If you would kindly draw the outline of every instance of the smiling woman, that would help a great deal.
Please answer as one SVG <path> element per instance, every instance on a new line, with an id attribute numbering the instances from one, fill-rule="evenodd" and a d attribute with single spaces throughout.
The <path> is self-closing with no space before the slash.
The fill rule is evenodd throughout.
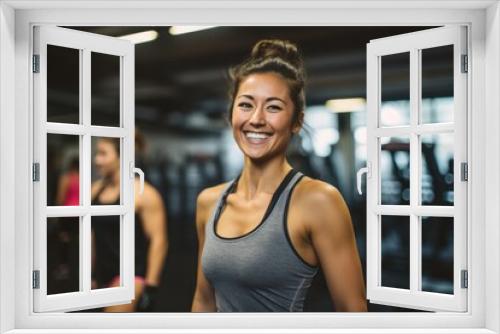
<path id="1" fill-rule="evenodd" d="M 340 192 L 328 183 L 305 176 L 288 163 L 285 152 L 293 135 L 301 131 L 304 115 L 304 90 L 305 76 L 302 59 L 295 44 L 284 40 L 261 40 L 253 48 L 250 58 L 230 71 L 232 86 L 230 92 L 231 104 L 229 112 L 234 139 L 244 155 L 244 166 L 238 177 L 229 182 L 205 189 L 198 195 L 196 216 L 199 244 L 199 258 L 196 290 L 191 311 L 243 312 L 302 311 L 306 293 L 319 268 L 324 272 L 331 298 L 338 311 L 367 311 L 362 271 L 349 210 Z"/>

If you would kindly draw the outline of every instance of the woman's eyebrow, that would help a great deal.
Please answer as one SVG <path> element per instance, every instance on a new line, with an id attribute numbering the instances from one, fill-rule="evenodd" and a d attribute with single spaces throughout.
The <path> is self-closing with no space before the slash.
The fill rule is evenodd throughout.
<path id="1" fill-rule="evenodd" d="M 266 101 L 277 100 L 278 100 L 284 103 L 285 105 L 286 103 L 283 99 L 276 97 L 270 97 L 266 99 Z M 242 97 L 246 97 L 252 100 L 254 100 L 254 97 L 251 95 L 245 94 L 241 94 L 243 95 L 239 95 L 238 98 Z"/>

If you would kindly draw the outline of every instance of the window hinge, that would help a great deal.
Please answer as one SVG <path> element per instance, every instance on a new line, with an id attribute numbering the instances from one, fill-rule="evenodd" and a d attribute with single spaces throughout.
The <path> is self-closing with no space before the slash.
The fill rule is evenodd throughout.
<path id="1" fill-rule="evenodd" d="M 33 290 L 34 289 L 39 289 L 40 287 L 40 271 L 38 270 L 33 270 L 32 283 Z"/>
<path id="2" fill-rule="evenodd" d="M 32 61 L 34 62 L 32 64 L 33 68 L 33 73 L 39 73 L 40 69 L 40 55 L 36 54 L 34 54 L 33 57 Z"/>
<path id="3" fill-rule="evenodd" d="M 466 270 L 461 270 L 461 288 L 468 288 L 468 271 Z"/>
<path id="4" fill-rule="evenodd" d="M 33 163 L 32 171 L 32 175 L 33 181 L 37 181 L 36 182 L 40 181 L 40 164 L 38 163 Z"/>
<path id="5" fill-rule="evenodd" d="M 468 71 L 468 54 L 467 56 L 466 54 L 461 56 L 461 72 L 463 73 L 467 73 Z"/>
<path id="6" fill-rule="evenodd" d="M 466 162 L 462 162 L 461 165 L 461 180 L 464 181 L 468 181 L 468 163 Z"/>

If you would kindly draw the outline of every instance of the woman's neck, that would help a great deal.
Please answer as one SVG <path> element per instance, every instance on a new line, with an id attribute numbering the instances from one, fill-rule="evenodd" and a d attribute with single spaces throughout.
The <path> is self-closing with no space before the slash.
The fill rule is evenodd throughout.
<path id="1" fill-rule="evenodd" d="M 291 165 L 287 162 L 284 156 L 278 159 L 274 159 L 264 163 L 256 163 L 246 156 L 243 169 L 237 185 L 237 190 L 245 199 L 250 200 L 254 198 L 259 193 L 266 193 L 272 195 L 279 185 L 282 180 L 291 169 Z"/>
<path id="2" fill-rule="evenodd" d="M 107 182 L 108 186 L 115 187 L 119 187 L 120 183 L 120 173 L 118 172 L 114 172 L 114 173 L 108 176 L 107 178 Z"/>

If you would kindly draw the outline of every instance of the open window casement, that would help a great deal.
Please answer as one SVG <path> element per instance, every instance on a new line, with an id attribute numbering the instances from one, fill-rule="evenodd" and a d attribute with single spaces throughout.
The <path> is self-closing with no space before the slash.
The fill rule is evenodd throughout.
<path id="1" fill-rule="evenodd" d="M 128 303 L 134 298 L 134 171 L 138 171 L 134 166 L 134 46 L 131 41 L 53 26 L 35 26 L 34 31 L 33 60 L 34 104 L 34 162 L 33 166 L 34 206 L 33 302 L 35 312 L 54 311 L 72 311 Z M 95 288 L 92 284 L 92 260 L 93 224 L 100 224 L 99 217 L 112 216 L 116 219 L 116 239 L 120 246 L 119 263 L 115 264 L 119 270 L 120 286 L 105 288 Z M 76 278 L 76 285 L 72 291 L 60 291 L 59 287 L 48 286 L 48 268 L 51 263 L 51 243 L 46 236 L 55 224 L 73 226 L 78 233 L 76 240 L 78 268 Z M 103 137 L 112 138 L 119 143 L 120 191 L 118 204 L 102 205 L 93 205 L 91 201 L 91 188 L 95 174 L 92 169 L 97 139 Z M 54 203 L 47 194 L 51 187 L 47 182 L 52 176 L 48 174 L 54 151 L 64 151 L 73 151 L 78 160 L 77 195 L 77 204 Z M 98 71 L 113 71 L 117 83 L 110 88 L 116 93 L 109 98 L 107 83 L 98 81 Z M 74 83 L 72 94 L 68 94 L 68 89 L 60 89 L 61 84 L 67 86 L 67 81 L 58 79 L 62 77 Z"/>
<path id="2" fill-rule="evenodd" d="M 467 142 L 466 138 L 467 100 L 467 61 L 466 27 L 446 26 L 422 31 L 372 40 L 367 45 L 367 130 L 368 152 L 367 166 L 358 172 L 358 183 L 361 173 L 367 172 L 367 298 L 373 303 L 431 311 L 467 311 L 467 199 Z M 435 247 L 438 240 L 448 240 L 448 247 Z M 444 257 L 448 260 L 439 262 Z"/>

